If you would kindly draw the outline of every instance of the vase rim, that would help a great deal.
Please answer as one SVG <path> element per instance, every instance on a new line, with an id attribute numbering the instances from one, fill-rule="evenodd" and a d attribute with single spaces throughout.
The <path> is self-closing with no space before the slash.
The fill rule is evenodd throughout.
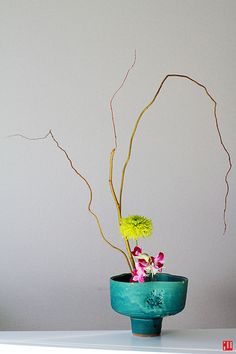
<path id="1" fill-rule="evenodd" d="M 163 276 L 167 279 L 163 280 L 158 280 L 158 278 L 152 282 L 164 283 L 169 283 L 173 282 L 178 283 L 186 283 L 188 282 L 188 278 L 180 275 L 178 275 L 167 273 L 159 273 L 158 276 L 163 277 Z M 123 273 L 121 274 L 115 275 L 111 277 L 110 276 L 110 281 L 112 281 L 130 284 L 133 286 L 140 285 L 149 284 L 153 281 L 148 281 L 143 283 L 135 282 L 129 282 L 128 279 L 129 275 L 131 278 L 131 273 Z"/>

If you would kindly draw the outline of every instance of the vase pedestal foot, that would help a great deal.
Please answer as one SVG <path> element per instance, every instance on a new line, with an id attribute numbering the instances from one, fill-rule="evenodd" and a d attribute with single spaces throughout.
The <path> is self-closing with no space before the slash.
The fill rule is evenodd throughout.
<path id="1" fill-rule="evenodd" d="M 162 319 L 161 317 L 157 318 L 144 319 L 136 318 L 132 318 L 131 316 L 131 320 L 132 334 L 136 336 L 143 336 L 148 337 L 159 336 L 161 333 L 162 323 Z"/>

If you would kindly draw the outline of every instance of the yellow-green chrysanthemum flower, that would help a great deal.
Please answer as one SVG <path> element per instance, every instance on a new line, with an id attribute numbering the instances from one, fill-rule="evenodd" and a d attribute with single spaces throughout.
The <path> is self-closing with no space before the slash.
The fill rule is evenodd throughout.
<path id="1" fill-rule="evenodd" d="M 148 219 L 142 216 L 134 215 L 135 216 L 131 216 L 124 218 L 123 217 L 120 221 L 120 232 L 124 238 L 128 239 L 132 239 L 136 240 L 140 237 L 147 237 L 151 235 L 152 233 L 153 228 L 151 219 Z"/>

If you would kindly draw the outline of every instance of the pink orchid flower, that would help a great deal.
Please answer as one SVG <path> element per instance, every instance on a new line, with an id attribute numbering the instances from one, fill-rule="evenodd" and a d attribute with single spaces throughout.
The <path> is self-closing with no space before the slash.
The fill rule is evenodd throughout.
<path id="1" fill-rule="evenodd" d="M 137 246 L 131 251 L 132 255 L 136 258 L 135 264 L 135 268 L 132 272 L 132 276 L 130 282 L 145 282 L 145 278 L 158 273 L 158 272 L 162 272 L 162 268 L 164 264 L 164 253 L 160 252 L 159 253 L 156 257 L 149 256 L 148 254 L 144 253 L 142 253 L 142 248 L 141 248 Z"/>
<path id="2" fill-rule="evenodd" d="M 143 267 L 139 267 L 137 263 L 136 266 L 136 267 L 132 272 L 132 277 L 130 281 L 133 282 L 139 282 L 143 283 L 145 281 L 146 273 Z"/>

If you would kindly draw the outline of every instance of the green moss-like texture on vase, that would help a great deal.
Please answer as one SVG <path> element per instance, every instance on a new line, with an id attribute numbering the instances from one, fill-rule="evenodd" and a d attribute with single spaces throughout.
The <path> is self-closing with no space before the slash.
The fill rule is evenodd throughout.
<path id="1" fill-rule="evenodd" d="M 115 276 L 110 279 L 110 285 L 111 305 L 114 310 L 119 313 L 131 317 L 132 334 L 147 336 L 159 335 L 161 333 L 162 317 L 175 315 L 184 309 L 186 300 L 188 280 L 187 278 L 180 276 L 163 273 L 161 273 L 154 277 L 154 281 L 148 281 L 144 283 L 131 283 L 129 282 L 131 275 L 129 274 L 123 274 Z"/>

